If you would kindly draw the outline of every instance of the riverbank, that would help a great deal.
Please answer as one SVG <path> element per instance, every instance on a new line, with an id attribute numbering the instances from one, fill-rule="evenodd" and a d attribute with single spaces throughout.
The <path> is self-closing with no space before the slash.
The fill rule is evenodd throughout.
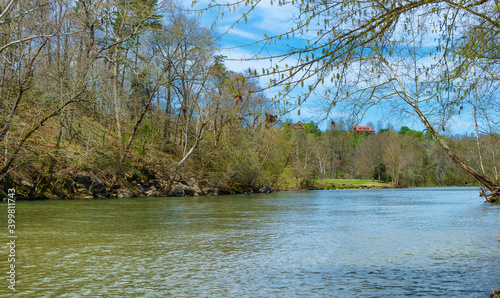
<path id="1" fill-rule="evenodd" d="M 70 175 L 60 187 L 49 190 L 42 195 L 33 195 L 31 190 L 37 187 L 33 183 L 19 179 L 10 179 L 9 188 L 16 189 L 17 199 L 21 200 L 94 199 L 139 197 L 174 197 L 207 196 L 230 194 L 267 193 L 277 191 L 310 190 L 355 189 L 372 189 L 393 188 L 390 183 L 359 179 L 323 179 L 313 180 L 309 183 L 305 184 L 298 179 L 285 179 L 270 186 L 264 185 L 255 188 L 241 189 L 231 189 L 208 185 L 191 174 L 186 173 L 180 174 L 175 177 L 165 177 L 159 174 L 140 176 L 131 176 L 121 182 L 117 182 L 110 179 L 100 178 L 92 172 L 77 172 Z M 0 190 L 0 196 L 5 197 L 7 196 Z"/>

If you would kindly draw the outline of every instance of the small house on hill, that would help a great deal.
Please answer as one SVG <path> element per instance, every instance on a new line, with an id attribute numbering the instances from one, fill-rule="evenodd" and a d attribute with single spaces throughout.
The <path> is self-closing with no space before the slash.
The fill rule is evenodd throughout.
<path id="1" fill-rule="evenodd" d="M 371 126 L 355 126 L 354 128 L 354 132 L 366 132 L 373 133 L 374 131 Z"/>
<path id="2" fill-rule="evenodd" d="M 303 130 L 305 126 L 302 122 L 298 121 L 300 122 L 295 123 L 291 123 L 290 126 L 290 127 L 292 131 L 296 131 Z"/>

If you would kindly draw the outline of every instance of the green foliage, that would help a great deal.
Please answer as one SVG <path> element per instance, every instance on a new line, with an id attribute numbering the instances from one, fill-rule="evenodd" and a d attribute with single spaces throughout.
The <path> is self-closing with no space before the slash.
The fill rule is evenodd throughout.
<path id="1" fill-rule="evenodd" d="M 222 141 L 216 150 L 208 148 L 200 148 L 201 152 L 211 151 L 209 169 L 201 169 L 210 181 L 210 185 L 216 185 L 220 188 L 230 192 L 251 192 L 266 185 L 275 186 L 287 162 L 287 152 L 289 149 L 287 142 L 283 139 L 283 131 L 278 129 L 254 131 L 254 132 L 244 129 L 224 130 Z M 210 143 L 205 143 L 205 146 L 211 146 Z"/>
<path id="2" fill-rule="evenodd" d="M 399 134 L 405 134 L 409 132 L 410 131 L 412 131 L 406 126 L 402 126 L 399 132 Z"/>
<path id="3" fill-rule="evenodd" d="M 312 121 L 310 121 L 310 122 L 304 125 L 304 131 L 309 134 L 311 134 L 315 136 L 319 136 L 321 135 L 321 131 L 318 126 L 318 124 L 317 124 Z"/>
<path id="4" fill-rule="evenodd" d="M 402 126 L 398 134 L 403 135 L 409 135 L 413 137 L 414 138 L 418 139 L 422 137 L 422 133 L 414 130 L 412 130 L 406 126 Z"/>
<path id="5" fill-rule="evenodd" d="M 290 132 L 291 131 L 291 127 L 292 121 L 291 119 L 287 119 L 286 121 L 281 124 L 282 128 L 287 132 Z"/>
<path id="6" fill-rule="evenodd" d="M 139 127 L 137 131 L 146 137 L 149 137 L 152 133 L 153 129 L 153 125 L 152 123 L 147 121 L 143 121 Z"/>
<path id="7" fill-rule="evenodd" d="M 388 174 L 386 170 L 386 166 L 382 163 L 378 163 L 380 164 L 377 164 L 373 171 L 372 179 L 381 182 L 387 182 L 391 181 L 391 177 Z"/>

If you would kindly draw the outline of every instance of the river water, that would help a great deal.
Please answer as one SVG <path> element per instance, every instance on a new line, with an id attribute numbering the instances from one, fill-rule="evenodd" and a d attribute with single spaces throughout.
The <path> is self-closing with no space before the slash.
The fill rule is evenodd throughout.
<path id="1" fill-rule="evenodd" d="M 2 249 L 0 264 L 3 274 L 0 293 L 21 297 L 318 297 L 392 297 L 405 296 L 488 297 L 493 288 L 499 289 L 500 275 L 500 207 L 484 203 L 475 188 L 411 188 L 407 189 L 313 191 L 301 192 L 279 192 L 270 194 L 185 198 L 146 198 L 111 200 L 16 202 L 16 292 L 7 289 L 7 248 Z M 0 204 L 1 235 L 7 235 L 7 204 Z"/>

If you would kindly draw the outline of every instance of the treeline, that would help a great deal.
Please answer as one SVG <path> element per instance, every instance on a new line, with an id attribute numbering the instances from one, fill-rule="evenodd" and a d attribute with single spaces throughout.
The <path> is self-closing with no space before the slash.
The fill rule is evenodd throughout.
<path id="1" fill-rule="evenodd" d="M 207 139 L 203 140 L 189 165 L 191 172 L 196 173 L 209 184 L 227 192 L 238 193 L 255 191 L 267 184 L 275 189 L 310 189 L 315 187 L 315 181 L 319 179 L 369 179 L 381 182 L 390 182 L 395 187 L 424 186 L 453 186 L 476 185 L 475 181 L 449 158 L 429 132 L 419 132 L 404 126 L 398 131 L 386 128 L 376 133 L 356 132 L 352 130 L 332 129 L 321 131 L 313 121 L 305 125 L 304 129 L 295 129 L 290 121 L 280 122 L 270 128 L 266 124 L 253 130 L 240 124 L 223 129 L 221 140 L 217 146 L 213 146 L 213 135 L 207 135 Z M 485 135 L 478 137 L 455 137 L 446 139 L 450 146 L 471 164 L 493 176 L 497 176 L 496 158 L 498 154 L 498 136 Z M 478 141 L 481 145 L 481 157 L 476 153 Z"/>
<path id="2" fill-rule="evenodd" d="M 170 195 L 176 183 L 194 179 L 201 193 L 238 193 L 251 192 L 268 185 L 276 189 L 309 188 L 318 178 L 370 178 L 383 181 L 392 181 L 394 185 L 461 185 L 473 182 L 449 160 L 429 135 L 409 131 L 397 133 L 392 131 L 374 135 L 357 134 L 349 130 L 330 130 L 322 133 L 314 123 L 309 123 L 303 131 L 292 131 L 290 123 L 279 120 L 280 104 L 267 98 L 256 80 L 226 68 L 223 56 L 218 55 L 215 33 L 167 1 L 18 1 L 12 0 L 4 7 L 0 7 L 0 182 L 3 191 L 15 187 L 19 195 L 29 198 L 57 197 L 66 198 L 78 197 L 79 190 L 95 194 L 91 186 L 98 184 L 107 196 L 116 194 L 119 189 L 129 189 L 128 195 Z M 449 140 L 464 157 L 480 166 L 480 162 L 470 149 L 478 141 L 468 138 Z M 498 149 L 494 137 L 481 137 L 484 164 L 496 165 L 495 159 Z M 75 183 L 82 181 L 90 177 L 86 189 L 75 187 Z M 154 192 L 143 190 L 151 184 L 157 185 Z"/>
<path id="3" fill-rule="evenodd" d="M 294 149 L 293 154 L 294 160 L 292 164 L 296 177 L 306 180 L 331 178 L 336 179 L 349 178 L 370 179 L 382 182 L 391 182 L 395 187 L 418 186 L 436 186 L 473 185 L 475 182 L 449 158 L 429 132 L 421 132 L 412 130 L 404 125 L 398 132 L 391 129 L 381 129 L 378 133 L 356 132 L 349 130 L 338 130 L 334 129 L 321 132 L 313 122 L 308 124 L 317 128 L 307 131 L 307 127 L 301 132 L 292 132 L 291 137 Z M 447 142 L 466 160 L 478 168 L 483 169 L 493 176 L 498 178 L 498 170 L 496 166 L 498 153 L 498 136 L 484 135 L 477 139 L 473 137 L 460 137 L 448 138 Z M 481 145 L 481 157 L 476 153 L 478 141 Z"/>

